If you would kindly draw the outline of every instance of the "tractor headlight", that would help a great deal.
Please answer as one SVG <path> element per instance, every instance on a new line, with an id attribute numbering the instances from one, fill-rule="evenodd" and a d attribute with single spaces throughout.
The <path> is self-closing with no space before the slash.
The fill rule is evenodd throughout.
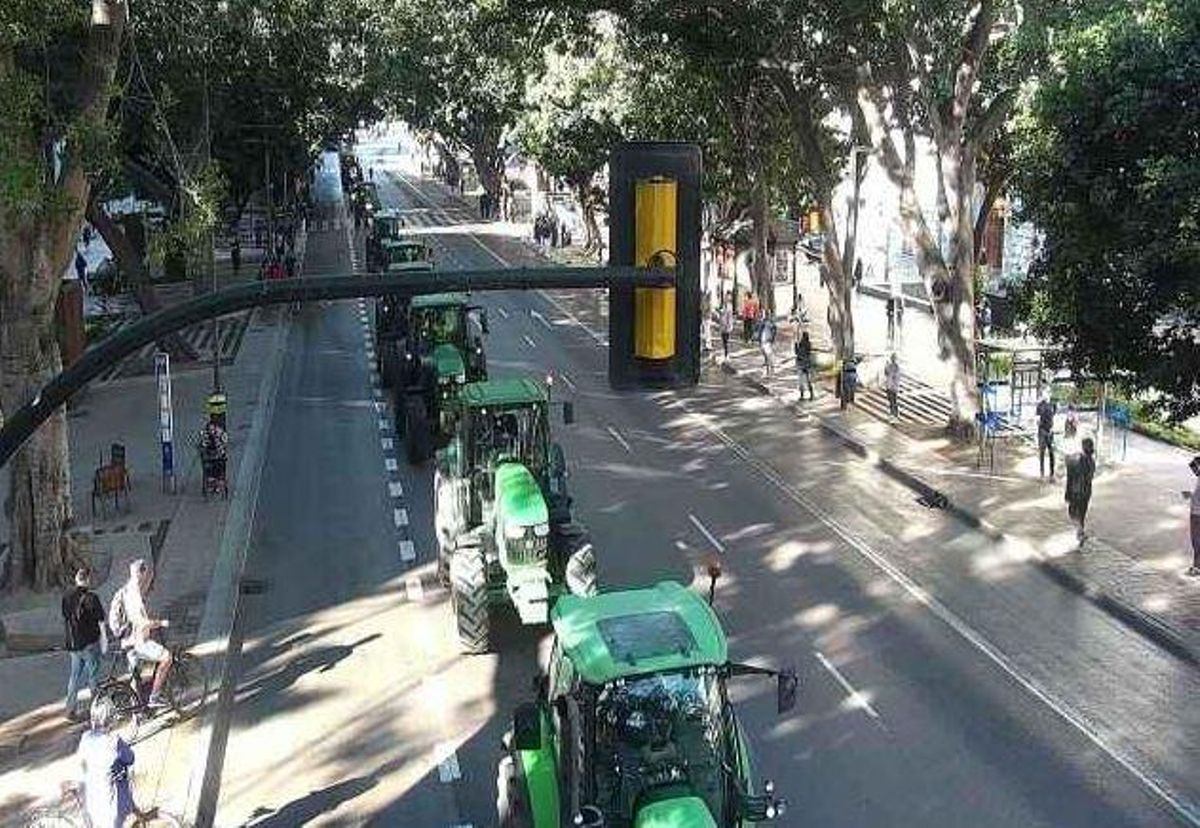
<path id="1" fill-rule="evenodd" d="M 505 527 L 505 538 L 512 540 L 518 540 L 525 537 L 526 527 L 515 524 L 510 524 Z"/>
<path id="2" fill-rule="evenodd" d="M 536 537 L 541 538 L 548 536 L 550 528 L 548 523 L 541 523 L 533 526 L 533 532 Z"/>

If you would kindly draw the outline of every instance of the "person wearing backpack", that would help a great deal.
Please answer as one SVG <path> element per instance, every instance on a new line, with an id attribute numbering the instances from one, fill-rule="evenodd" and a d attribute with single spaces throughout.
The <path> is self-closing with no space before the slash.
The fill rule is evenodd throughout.
<path id="1" fill-rule="evenodd" d="M 73 586 L 62 598 L 61 606 L 65 632 L 65 646 L 70 658 L 70 664 L 65 703 L 67 718 L 74 722 L 83 721 L 86 717 L 78 706 L 78 693 L 81 686 L 86 683 L 94 700 L 97 682 L 104 629 L 105 614 L 99 598 L 90 588 L 91 573 L 89 568 L 81 567 L 76 573 Z"/>
<path id="2" fill-rule="evenodd" d="M 109 623 L 111 630 L 131 659 L 135 672 L 139 662 L 149 662 L 156 665 L 148 705 L 153 708 L 163 706 L 160 693 L 173 662 L 170 651 L 152 637 L 155 630 L 168 627 L 169 621 L 150 617 L 145 602 L 145 595 L 149 589 L 153 576 L 150 565 L 145 559 L 139 558 L 130 563 L 130 578 L 114 595 L 110 606 Z"/>

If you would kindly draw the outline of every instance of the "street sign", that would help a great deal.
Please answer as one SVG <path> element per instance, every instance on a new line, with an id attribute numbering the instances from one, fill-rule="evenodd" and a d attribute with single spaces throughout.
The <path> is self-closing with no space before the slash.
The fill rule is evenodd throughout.
<path id="1" fill-rule="evenodd" d="M 173 413 L 171 389 L 170 361 L 168 352 L 155 352 L 155 374 L 158 393 L 158 424 L 161 450 L 163 491 L 175 492 L 175 481 L 173 447 Z"/>

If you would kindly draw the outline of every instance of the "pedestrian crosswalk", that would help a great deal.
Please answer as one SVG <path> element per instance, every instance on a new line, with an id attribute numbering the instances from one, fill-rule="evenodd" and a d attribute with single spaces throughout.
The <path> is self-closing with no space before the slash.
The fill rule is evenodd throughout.
<path id="1" fill-rule="evenodd" d="M 217 333 L 222 364 L 232 363 L 240 348 L 253 311 L 246 311 L 217 319 Z M 159 348 L 158 343 L 149 343 L 133 354 L 109 368 L 96 379 L 101 383 L 137 376 L 154 374 L 154 354 Z M 200 359 L 187 363 L 173 363 L 173 370 L 185 370 L 192 367 L 201 368 L 211 366 L 214 332 L 214 325 L 210 320 L 181 330 L 179 334 L 195 351 Z M 130 324 L 137 319 L 130 319 L 125 324 Z"/>

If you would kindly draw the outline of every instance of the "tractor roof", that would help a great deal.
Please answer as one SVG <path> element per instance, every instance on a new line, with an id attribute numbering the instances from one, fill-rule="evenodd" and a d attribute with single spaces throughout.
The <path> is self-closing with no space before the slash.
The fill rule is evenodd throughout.
<path id="1" fill-rule="evenodd" d="M 488 406 L 505 406 L 547 401 L 547 395 L 543 386 L 535 380 L 526 378 L 506 378 L 470 383 L 464 387 L 460 398 L 463 403 L 472 408 Z"/>
<path id="2" fill-rule="evenodd" d="M 589 597 L 563 595 L 552 610 L 552 622 L 562 649 L 586 683 L 597 685 L 623 677 L 706 665 L 719 666 L 727 661 L 727 641 L 716 615 L 700 596 L 675 582 L 662 582 L 650 588 L 611 592 Z"/>
<path id="3" fill-rule="evenodd" d="M 464 305 L 468 302 L 468 294 L 460 292 L 429 294 L 415 296 L 412 300 L 410 306 L 414 309 L 448 307 Z"/>
<path id="4" fill-rule="evenodd" d="M 376 220 L 383 219 L 402 219 L 402 212 L 397 208 L 391 207 L 387 207 L 379 210 L 375 216 Z"/>

